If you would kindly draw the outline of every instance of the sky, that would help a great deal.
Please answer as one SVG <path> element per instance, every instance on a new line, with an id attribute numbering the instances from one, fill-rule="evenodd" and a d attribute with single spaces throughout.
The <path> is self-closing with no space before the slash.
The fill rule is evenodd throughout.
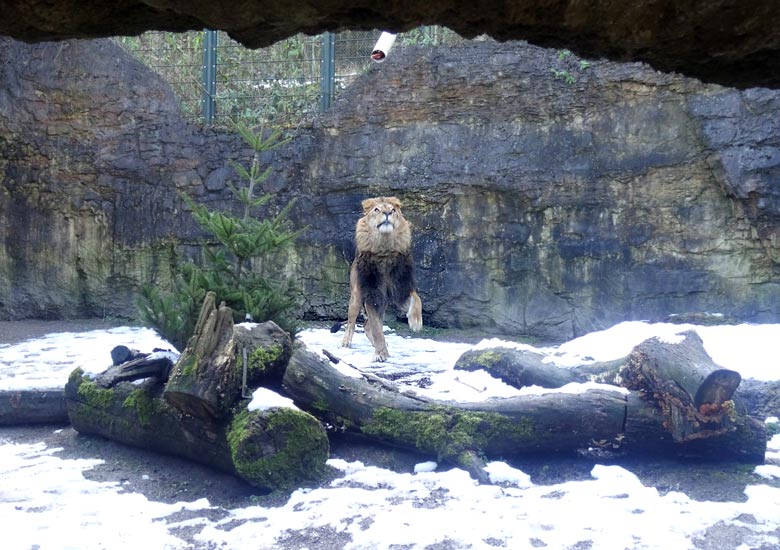
<path id="1" fill-rule="evenodd" d="M 333 458 L 328 463 L 340 472 L 333 481 L 320 488 L 303 487 L 293 492 L 285 503 L 277 507 L 247 506 L 216 514 L 204 487 L 202 499 L 172 504 L 154 502 L 116 482 L 100 482 L 84 478 L 84 473 L 102 463 L 98 458 L 66 459 L 58 456 L 60 449 L 43 443 L 18 443 L 0 435 L 0 520 L 3 549 L 170 549 L 191 547 L 176 535 L 185 527 L 193 532 L 200 548 L 315 550 L 328 547 L 324 540 L 335 537 L 348 549 L 502 548 L 591 549 L 663 549 L 708 548 L 725 532 L 730 534 L 717 548 L 780 548 L 780 434 L 769 442 L 765 465 L 756 466 L 739 502 L 714 502 L 695 500 L 685 493 L 645 486 L 629 467 L 595 464 L 589 478 L 545 485 L 535 483 L 528 474 L 496 460 L 486 466 L 494 485 L 477 485 L 464 471 L 429 462 L 419 464 L 410 472 L 395 472 L 359 462 Z M 461 353 L 473 348 L 520 345 L 494 340 L 471 344 L 438 342 L 423 338 L 405 338 L 385 329 L 391 356 L 387 364 L 371 363 L 372 351 L 363 333 L 356 333 L 351 350 L 339 348 L 342 333 L 332 334 L 327 329 L 310 329 L 298 336 L 313 352 L 325 349 L 343 359 L 342 373 L 355 375 L 354 367 L 396 379 L 398 383 L 435 398 L 471 401 L 552 390 L 510 388 L 483 372 L 456 372 L 451 369 Z M 780 361 L 776 352 L 780 325 L 743 325 L 712 327 L 636 322 L 626 322 L 554 347 L 532 348 L 560 367 L 623 357 L 645 338 L 657 337 L 670 342 L 679 341 L 684 330 L 697 330 L 714 362 L 749 377 L 767 380 L 780 379 Z M 147 352 L 154 347 L 171 347 L 149 329 L 121 327 L 77 333 L 58 333 L 12 345 L 0 345 L 0 390 L 60 387 L 76 366 L 97 374 L 110 365 L 110 349 L 121 344 Z M 261 388 L 251 401 L 254 408 L 296 406 L 288 399 Z M 424 376 L 432 382 L 424 391 L 414 383 Z M 583 391 L 576 385 L 553 391 Z"/>

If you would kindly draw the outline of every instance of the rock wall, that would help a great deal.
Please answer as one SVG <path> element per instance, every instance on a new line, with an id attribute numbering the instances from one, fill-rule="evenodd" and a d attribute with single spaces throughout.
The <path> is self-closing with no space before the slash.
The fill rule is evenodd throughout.
<path id="1" fill-rule="evenodd" d="M 135 312 L 134 295 L 140 282 L 157 279 L 164 285 L 178 256 L 173 253 L 181 239 L 192 240 L 193 224 L 181 207 L 178 190 L 208 198 L 207 186 L 224 171 L 226 149 L 235 158 L 239 153 L 238 139 L 189 126 L 180 118 L 176 98 L 154 73 L 133 59 L 111 41 L 73 41 L 32 46 L 0 38 L 0 239 L 0 319 L 35 317 L 48 318 L 103 315 L 131 315 Z"/>
<path id="2" fill-rule="evenodd" d="M 348 264 L 352 256 L 352 234 L 362 197 L 393 193 L 404 201 L 407 218 L 415 225 L 419 284 L 426 323 L 439 326 L 480 327 L 500 332 L 533 334 L 545 339 L 565 339 L 627 319 L 658 319 L 669 314 L 708 311 L 763 322 L 780 316 L 780 93 L 759 89 L 737 91 L 655 72 L 640 64 L 581 63 L 572 57 L 518 43 L 475 42 L 452 48 L 399 50 L 383 65 L 376 65 L 340 96 L 334 107 L 271 158 L 276 168 L 267 188 L 278 196 L 273 209 L 296 197 L 293 223 L 309 226 L 285 265 L 303 286 L 303 314 L 310 318 L 340 318 L 346 314 Z M 209 203 L 229 205 L 224 183 L 232 177 L 226 161 L 246 156 L 235 136 L 188 125 L 181 120 L 167 88 L 110 42 L 75 42 L 29 46 L 7 41 L 0 50 L 0 111 L 0 206 L 4 246 L 0 251 L 2 317 L 132 314 L 132 293 L 140 281 L 153 279 L 164 285 L 174 263 L 193 254 L 197 233 L 176 192 L 185 191 Z"/>

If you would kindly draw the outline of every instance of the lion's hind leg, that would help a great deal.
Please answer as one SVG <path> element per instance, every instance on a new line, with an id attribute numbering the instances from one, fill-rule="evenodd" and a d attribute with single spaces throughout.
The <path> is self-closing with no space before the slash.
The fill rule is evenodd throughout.
<path id="1" fill-rule="evenodd" d="M 419 296 L 414 289 L 411 293 L 407 302 L 407 317 L 410 328 L 416 332 L 422 329 L 423 324 L 422 313 L 422 304 Z"/>

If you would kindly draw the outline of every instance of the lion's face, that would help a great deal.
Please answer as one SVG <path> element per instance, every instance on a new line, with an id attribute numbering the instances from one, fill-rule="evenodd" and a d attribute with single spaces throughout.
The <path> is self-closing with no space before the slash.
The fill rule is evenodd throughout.
<path id="1" fill-rule="evenodd" d="M 376 228 L 381 233 L 390 233 L 394 231 L 396 227 L 400 222 L 405 221 L 402 215 L 399 201 L 393 197 L 387 198 L 382 197 L 363 201 L 362 205 L 364 209 L 364 217 L 369 225 Z"/>
<path id="2" fill-rule="evenodd" d="M 394 197 L 378 197 L 365 200 L 361 203 L 365 214 L 358 222 L 356 230 L 356 237 L 358 250 L 378 253 L 387 252 L 400 252 L 404 253 L 408 251 L 411 243 L 411 229 L 402 212 L 400 201 Z"/>

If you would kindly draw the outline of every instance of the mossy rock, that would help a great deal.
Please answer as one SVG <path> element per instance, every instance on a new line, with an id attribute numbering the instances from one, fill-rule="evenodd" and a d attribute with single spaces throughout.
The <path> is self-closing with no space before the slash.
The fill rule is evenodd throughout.
<path id="1" fill-rule="evenodd" d="M 227 433 L 228 443 L 237 475 L 254 486 L 270 490 L 287 490 L 305 483 L 318 481 L 328 470 L 326 463 L 329 456 L 329 444 L 325 430 L 317 419 L 307 413 L 295 409 L 276 408 L 265 411 L 251 411 L 244 409 L 234 416 Z"/>

